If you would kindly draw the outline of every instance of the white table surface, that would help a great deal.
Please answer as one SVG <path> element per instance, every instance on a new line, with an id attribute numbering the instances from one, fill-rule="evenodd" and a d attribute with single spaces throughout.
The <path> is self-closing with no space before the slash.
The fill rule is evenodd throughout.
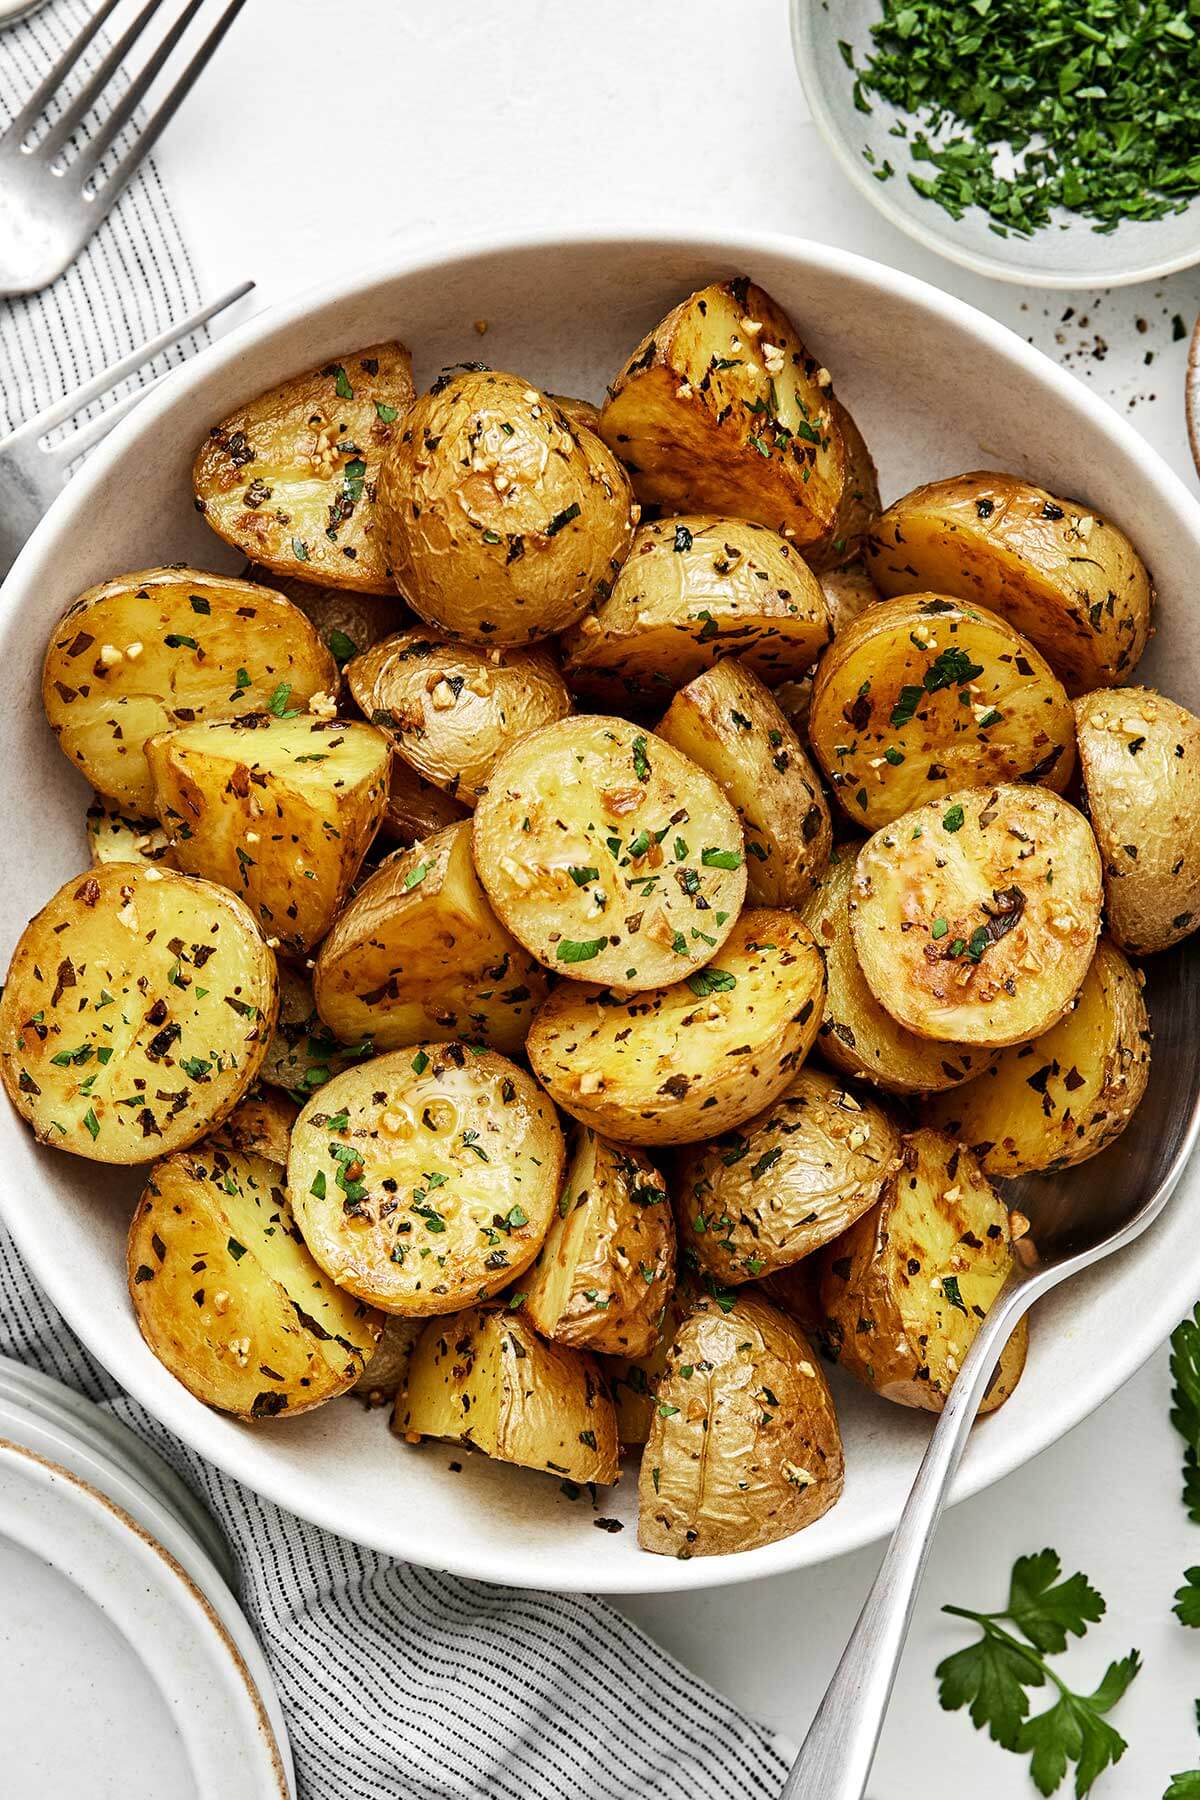
<path id="1" fill-rule="evenodd" d="M 1186 345 L 1171 338 L 1175 313 L 1190 327 L 1200 305 L 1200 271 L 1110 294 L 1047 294 L 987 283 L 925 253 L 881 221 L 839 174 L 811 125 L 792 68 L 784 0 L 604 0 L 595 6 L 535 0 L 262 0 L 246 9 L 209 75 L 165 136 L 158 159 L 207 294 L 252 275 L 264 304 L 386 254 L 390 245 L 503 228 L 645 223 L 789 231 L 860 251 L 927 278 L 1008 322 L 1102 393 L 1191 480 L 1181 397 Z M 1022 1763 L 937 1706 L 933 1665 L 967 1636 L 938 1610 L 942 1602 L 1000 1606 L 1014 1556 L 1052 1543 L 1109 1598 L 1109 1617 L 1065 1661 L 1083 1689 L 1133 1644 L 1147 1666 L 1115 1717 L 1132 1749 L 1095 1791 L 1105 1800 L 1158 1800 L 1172 1771 L 1200 1765 L 1191 1701 L 1200 1691 L 1200 1642 L 1175 1624 L 1168 1609 L 1183 1567 L 1200 1559 L 1200 1529 L 1189 1525 L 1179 1501 L 1178 1448 L 1167 1419 L 1169 1385 L 1164 1351 L 1099 1412 L 1032 1464 L 948 1517 L 940 1535 L 873 1784 L 874 1800 L 1001 1800 L 1033 1794 Z M 690 1596 L 630 1599 L 623 1608 L 694 1670 L 798 1737 L 836 1661 L 878 1557 L 868 1551 L 784 1580 Z"/>

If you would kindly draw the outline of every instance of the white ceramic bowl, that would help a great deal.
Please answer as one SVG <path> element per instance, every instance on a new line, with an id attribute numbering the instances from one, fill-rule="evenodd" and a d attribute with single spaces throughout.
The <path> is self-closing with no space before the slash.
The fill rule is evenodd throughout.
<path id="1" fill-rule="evenodd" d="M 870 28 L 883 14 L 878 0 L 791 0 L 792 41 L 796 64 L 813 119 L 847 176 L 869 201 L 897 227 L 928 248 L 976 272 L 997 279 L 1057 288 L 1110 287 L 1157 279 L 1200 262 L 1200 199 L 1160 220 L 1124 222 L 1112 233 L 1097 233 L 1090 219 L 1060 207 L 1049 224 L 1028 237 L 996 235 L 981 208 L 971 208 L 960 221 L 914 190 L 906 179 L 909 171 L 929 179 L 930 167 L 911 161 L 905 142 L 889 132 L 899 113 L 888 103 L 871 95 L 872 113 L 864 114 L 853 104 L 854 75 L 843 60 L 838 40 L 852 44 L 860 70 L 871 47 Z M 873 174 L 887 160 L 897 172 L 884 182 Z"/>
<path id="2" fill-rule="evenodd" d="M 1069 375 L 986 316 L 914 279 L 824 246 L 778 237 L 696 240 L 651 234 L 565 239 L 559 236 L 406 254 L 382 271 L 339 282 L 252 322 L 174 373 L 90 460 L 38 530 L 12 573 L 0 607 L 0 654 L 9 702 L 0 711 L 0 764 L 7 774 L 0 953 L 6 957 L 28 914 L 84 863 L 84 788 L 46 730 L 39 699 L 40 662 L 50 626 L 84 586 L 114 573 L 181 558 L 218 568 L 233 562 L 191 507 L 189 471 L 196 447 L 213 421 L 290 372 L 394 332 L 413 346 L 420 385 L 454 362 L 482 355 L 551 389 L 596 397 L 640 335 L 688 290 L 745 269 L 779 299 L 836 379 L 879 459 L 885 500 L 919 481 L 987 465 L 1023 474 L 1125 520 L 1153 567 L 1161 595 L 1160 632 L 1140 672 L 1200 708 L 1200 661 L 1195 646 L 1195 570 L 1200 564 L 1200 506 L 1129 425 Z M 620 1534 L 595 1529 L 589 1499 L 570 1502 L 551 1479 L 430 1443 L 412 1450 L 389 1436 L 384 1416 L 347 1399 L 302 1417 L 249 1427 L 203 1407 L 168 1374 L 141 1342 L 124 1289 L 124 1237 L 140 1177 L 40 1149 L 8 1108 L 0 1109 L 0 1209 L 39 1280 L 93 1353 L 140 1401 L 201 1453 L 276 1502 L 332 1530 L 409 1560 L 499 1582 L 554 1589 L 615 1592 L 695 1588 L 759 1577 L 825 1560 L 885 1534 L 894 1523 L 929 1430 L 928 1417 L 889 1406 L 834 1374 L 848 1457 L 844 1500 L 808 1531 L 742 1555 L 677 1562 L 637 1551 L 635 1472 L 600 1500 L 600 1514 L 625 1521 Z M 1161 1342 L 1194 1297 L 1193 1169 L 1160 1225 L 1117 1261 L 1061 1290 L 1037 1310 L 1028 1370 L 1012 1402 L 977 1428 L 956 1486 L 959 1498 L 985 1486 L 1045 1448 L 1115 1390 Z M 1194 1080 L 1194 1069 L 1161 1068 L 1153 1078 Z"/>

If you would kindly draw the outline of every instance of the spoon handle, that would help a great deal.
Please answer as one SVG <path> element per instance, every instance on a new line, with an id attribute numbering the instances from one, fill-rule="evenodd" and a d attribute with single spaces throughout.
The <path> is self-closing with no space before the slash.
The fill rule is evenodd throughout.
<path id="1" fill-rule="evenodd" d="M 866 1602 L 780 1796 L 780 1800 L 862 1800 L 937 1523 L 1003 1345 L 1036 1294 L 1035 1282 L 1018 1281 L 993 1305 L 978 1332 L 935 1427 L 909 1497 Z"/>

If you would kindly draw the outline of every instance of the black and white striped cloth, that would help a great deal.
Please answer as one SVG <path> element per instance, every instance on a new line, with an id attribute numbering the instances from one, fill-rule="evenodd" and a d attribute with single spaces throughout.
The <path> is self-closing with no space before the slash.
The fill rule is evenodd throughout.
<path id="1" fill-rule="evenodd" d="M 240 1572 L 242 1601 L 267 1654 L 287 1717 L 301 1800 L 674 1800 L 742 1800 L 778 1794 L 788 1766 L 770 1732 L 745 1718 L 611 1609 L 594 1599 L 491 1587 L 400 1564 L 310 1527 L 223 1477 L 119 1391 L 36 1288 L 7 1235 L 0 1228 L 0 1351 L 67 1383 L 104 1406 L 152 1445 L 205 1502 L 228 1536 Z M 71 270 L 45 294 L 0 304 L 0 429 L 9 429 L 197 306 L 197 284 L 179 231 L 152 165 L 146 165 Z M 0 124 L 11 114 L 88 16 L 83 0 L 55 0 L 54 6 L 0 35 Z"/>

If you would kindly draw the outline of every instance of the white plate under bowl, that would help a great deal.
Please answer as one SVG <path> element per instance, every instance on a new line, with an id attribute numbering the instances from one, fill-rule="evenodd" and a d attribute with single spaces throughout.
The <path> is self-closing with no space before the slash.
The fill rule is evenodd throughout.
<path id="1" fill-rule="evenodd" d="M 1200 506 L 1130 426 L 1074 379 L 1002 326 L 932 287 L 868 261 L 802 240 L 768 236 L 699 240 L 652 232 L 571 239 L 559 236 L 399 254 L 386 269 L 345 279 L 251 322 L 173 373 L 87 463 L 26 547 L 0 602 L 0 664 L 7 672 L 0 730 L 6 868 L 21 873 L 0 896 L 0 954 L 6 955 L 30 912 L 84 864 L 84 788 L 45 728 L 38 675 L 50 627 L 82 588 L 114 573 L 183 558 L 216 568 L 236 566 L 193 509 L 188 470 L 210 424 L 287 373 L 396 332 L 414 348 L 418 383 L 480 353 L 550 389 L 597 397 L 638 338 L 684 293 L 744 269 L 776 295 L 837 381 L 879 459 L 885 500 L 920 481 L 982 466 L 1011 469 L 1124 520 L 1153 567 L 1160 593 L 1159 632 L 1139 673 L 1200 710 L 1200 660 L 1195 573 L 1200 564 Z M 552 1479 L 430 1443 L 413 1450 L 389 1436 L 385 1415 L 344 1400 L 298 1418 L 245 1425 L 203 1407 L 153 1358 L 135 1327 L 124 1283 L 124 1239 L 140 1177 L 40 1148 L 10 1109 L 0 1110 L 0 1210 L 34 1273 L 87 1346 L 125 1387 L 192 1447 L 266 1496 L 330 1530 L 412 1561 L 498 1582 L 554 1589 L 615 1592 L 696 1588 L 775 1574 L 833 1557 L 887 1533 L 895 1521 L 929 1431 L 928 1417 L 888 1405 L 837 1376 L 837 1400 L 846 1440 L 847 1484 L 842 1502 L 808 1531 L 744 1554 L 677 1562 L 637 1551 L 635 1471 L 599 1500 L 600 1515 L 624 1522 L 621 1533 L 595 1529 L 588 1497 L 571 1502 Z M 1158 1227 L 1117 1261 L 1072 1283 L 1038 1307 L 1027 1373 L 1013 1400 L 976 1430 L 955 1489 L 958 1498 L 986 1486 L 1054 1441 L 1115 1390 L 1160 1343 L 1195 1297 L 1194 1169 Z M 1195 1081 L 1195 1057 L 1163 1052 L 1152 1079 Z M 490 321 L 482 342 L 472 322 Z"/>
<path id="2" fill-rule="evenodd" d="M 847 67 L 839 47 L 841 40 L 853 46 L 857 68 L 864 68 L 872 42 L 869 28 L 883 17 L 879 0 L 791 0 L 792 43 L 797 68 L 814 121 L 847 176 L 867 199 L 897 227 L 928 248 L 980 274 L 997 279 L 1054 288 L 1110 287 L 1152 280 L 1200 262 L 1200 198 L 1156 221 L 1124 221 L 1111 233 L 1096 232 L 1092 219 L 1059 207 L 1048 224 L 1028 236 L 998 236 L 981 208 L 969 208 L 959 220 L 910 187 L 908 172 L 929 180 L 932 166 L 911 160 L 905 141 L 890 131 L 900 114 L 889 102 L 871 94 L 871 113 L 862 113 L 854 104 L 854 73 Z M 874 172 L 888 162 L 896 172 L 881 182 Z"/>

